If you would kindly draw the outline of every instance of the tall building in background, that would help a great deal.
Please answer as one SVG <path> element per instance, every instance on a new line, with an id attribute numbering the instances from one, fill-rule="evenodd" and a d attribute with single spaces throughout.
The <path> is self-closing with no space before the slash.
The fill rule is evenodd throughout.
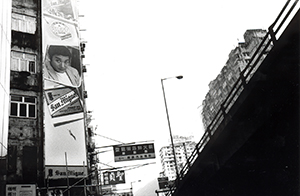
<path id="1" fill-rule="evenodd" d="M 10 70 L 10 55 L 11 33 L 11 8 L 12 4 L 11 0 L 7 0 L 3 1 L 0 1 L 0 60 L 0 195 L 4 195 L 6 174 L 7 146 L 8 138 L 9 102 L 9 96 L 10 76 L 9 78 Z"/>
<path id="2" fill-rule="evenodd" d="M 266 35 L 267 31 L 260 29 L 252 29 L 248 30 L 244 33 L 244 38 L 245 42 L 240 42 L 237 47 L 230 52 L 229 57 L 225 65 L 222 69 L 219 75 L 214 80 L 209 83 L 209 91 L 206 96 L 202 103 L 202 119 L 205 130 L 221 108 L 222 104 L 230 92 L 241 73 L 249 62 L 251 58 Z M 252 70 L 251 72 L 252 76 L 256 70 Z M 266 52 L 270 50 L 272 46 L 269 46 L 269 48 Z M 265 58 L 262 58 L 259 63 Z M 257 59 L 253 59 L 252 62 L 253 62 Z M 266 56 L 266 54 L 263 55 Z"/>
<path id="3" fill-rule="evenodd" d="M 195 148 L 196 142 L 192 141 L 192 137 L 173 136 L 174 142 L 175 154 L 177 165 L 179 171 L 182 169 L 186 162 L 188 158 L 191 154 Z M 162 168 L 163 169 L 162 174 L 164 177 L 168 177 L 169 181 L 172 181 L 176 179 L 176 173 L 174 157 L 172 147 L 172 145 L 168 145 L 170 146 L 165 146 L 160 149 L 160 156 Z"/>
<path id="4" fill-rule="evenodd" d="M 6 195 L 17 195 L 21 192 L 34 192 L 38 195 L 42 195 L 66 192 L 72 195 L 84 195 L 89 191 L 85 184 L 90 184 L 91 161 L 88 155 L 94 152 L 93 144 L 90 139 L 91 135 L 88 131 L 88 117 L 85 105 L 86 92 L 84 88 L 84 81 L 83 74 L 86 70 L 82 64 L 84 56 L 85 43 L 81 43 L 79 35 L 77 0 L 15 0 L 9 1 L 5 0 L 0 3 L 2 11 L 1 30 L 1 101 L 1 157 L 5 157 L 7 148 L 7 159 L 4 165 L 6 176 L 1 174 L 0 180 L 4 179 L 2 184 L 6 184 Z M 30 187 L 30 190 L 20 190 L 24 187 Z"/>

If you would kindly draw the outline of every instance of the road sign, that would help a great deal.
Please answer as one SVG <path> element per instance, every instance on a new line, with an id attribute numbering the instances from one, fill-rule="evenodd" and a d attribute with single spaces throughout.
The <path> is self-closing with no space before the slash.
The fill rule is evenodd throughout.
<path id="1" fill-rule="evenodd" d="M 147 159 L 151 159 L 155 158 L 155 154 L 154 143 L 145 143 L 147 144 L 128 145 L 119 145 L 113 146 L 114 152 L 115 162 L 125 161 L 136 160 Z"/>

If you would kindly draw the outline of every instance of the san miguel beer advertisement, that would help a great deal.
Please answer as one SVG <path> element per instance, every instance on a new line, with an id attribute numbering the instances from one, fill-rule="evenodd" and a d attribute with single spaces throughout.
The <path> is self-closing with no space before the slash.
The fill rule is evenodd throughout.
<path id="1" fill-rule="evenodd" d="M 43 71 L 44 118 L 45 140 L 45 156 L 46 178 L 49 179 L 66 178 L 66 176 L 77 178 L 81 178 L 87 174 L 86 165 L 86 154 L 85 141 L 83 103 L 81 62 L 80 53 L 80 44 L 78 22 L 78 15 L 76 7 L 76 0 L 42 0 L 42 18 L 43 40 Z"/>

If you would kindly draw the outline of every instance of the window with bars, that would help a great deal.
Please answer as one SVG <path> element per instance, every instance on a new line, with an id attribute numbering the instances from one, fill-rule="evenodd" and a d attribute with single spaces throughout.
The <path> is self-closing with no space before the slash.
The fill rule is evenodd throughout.
<path id="1" fill-rule="evenodd" d="M 36 117 L 36 98 L 34 97 L 28 97 L 16 95 L 11 95 L 11 100 L 10 115 L 15 117 L 34 118 Z"/>
<path id="2" fill-rule="evenodd" d="M 11 70 L 16 71 L 26 71 L 31 73 L 35 73 L 36 71 L 36 55 L 32 54 L 24 53 L 15 51 L 11 51 Z"/>
<path id="3" fill-rule="evenodd" d="M 15 13 L 12 13 L 12 30 L 28 33 L 33 34 L 35 34 L 36 28 L 37 27 L 36 22 L 36 18 L 29 16 L 24 15 Z"/>

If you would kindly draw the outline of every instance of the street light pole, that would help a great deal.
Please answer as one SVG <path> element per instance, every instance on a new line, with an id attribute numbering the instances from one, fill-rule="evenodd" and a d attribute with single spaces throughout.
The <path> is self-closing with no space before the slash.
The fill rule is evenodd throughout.
<path id="1" fill-rule="evenodd" d="M 176 176 L 178 179 L 179 175 L 177 164 L 175 149 L 173 141 L 173 137 L 172 135 L 170 122 L 169 117 L 167 105 L 165 94 L 164 85 L 163 86 L 163 81 L 171 78 L 173 78 L 175 77 L 171 77 L 169 78 L 167 78 L 161 79 L 161 83 L 163 92 L 165 107 L 167 116 L 168 124 L 170 136 L 172 148 L 174 159 L 175 166 Z M 181 79 L 184 77 L 182 76 L 176 76 L 177 79 Z"/>

